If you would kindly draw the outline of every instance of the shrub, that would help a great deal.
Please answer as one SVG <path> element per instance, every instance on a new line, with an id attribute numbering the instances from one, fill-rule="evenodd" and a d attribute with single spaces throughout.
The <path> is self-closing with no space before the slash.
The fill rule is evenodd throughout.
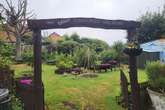
<path id="1" fill-rule="evenodd" d="M 63 54 L 59 55 L 57 55 L 56 58 L 56 64 L 57 68 L 69 68 L 73 67 L 74 63 L 73 62 L 72 56 L 70 55 L 67 56 Z"/>
<path id="2" fill-rule="evenodd" d="M 14 52 L 15 46 L 11 45 L 12 44 L 7 44 L 1 41 L 0 42 L 0 57 L 4 58 L 8 60 L 12 61 L 14 57 Z"/>
<path id="3" fill-rule="evenodd" d="M 76 48 L 79 47 L 79 43 L 75 41 L 69 40 L 68 41 L 64 41 L 59 44 L 58 47 L 59 52 L 67 55 L 73 55 Z"/>
<path id="4" fill-rule="evenodd" d="M 0 56 L 0 69 L 9 69 L 9 65 L 11 62 L 9 58 L 8 57 L 4 57 Z"/>
<path id="5" fill-rule="evenodd" d="M 15 110 L 22 110 L 23 106 L 23 103 L 22 105 L 21 100 L 14 95 L 12 95 L 12 109 Z"/>
<path id="6" fill-rule="evenodd" d="M 48 64 L 54 65 L 56 62 L 56 56 L 58 56 L 56 53 L 52 53 L 50 54 L 46 52 L 43 52 L 42 54 L 42 58 L 43 62 L 44 62 Z"/>
<path id="7" fill-rule="evenodd" d="M 32 63 L 33 65 L 34 56 L 33 55 L 33 51 L 31 50 L 27 50 L 29 51 L 26 51 L 22 54 L 23 62 L 27 63 L 29 65 L 33 66 Z"/>
<path id="8" fill-rule="evenodd" d="M 81 67 L 88 68 L 88 69 L 94 65 L 95 65 L 97 61 L 97 57 L 95 51 L 87 47 L 85 48 L 78 49 L 74 57 L 76 64 Z"/>
<path id="9" fill-rule="evenodd" d="M 106 63 L 107 62 L 111 60 L 113 60 L 117 58 L 117 54 L 115 50 L 111 49 L 113 50 L 105 51 L 101 54 L 101 58 L 102 62 Z"/>
<path id="10" fill-rule="evenodd" d="M 149 79 L 149 84 L 150 82 L 151 87 L 158 89 L 165 90 L 165 64 L 162 64 L 158 61 L 153 62 L 147 63 L 146 67 L 146 71 Z"/>
<path id="11" fill-rule="evenodd" d="M 63 54 L 59 55 L 57 55 L 56 58 L 56 64 L 57 70 L 54 72 L 61 74 L 63 74 L 65 71 L 66 70 L 73 67 L 74 65 L 73 59 L 71 55 L 67 55 L 67 56 Z"/>

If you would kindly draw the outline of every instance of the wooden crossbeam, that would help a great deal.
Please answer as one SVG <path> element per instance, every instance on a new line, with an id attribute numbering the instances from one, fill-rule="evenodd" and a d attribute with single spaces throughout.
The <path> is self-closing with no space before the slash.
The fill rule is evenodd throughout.
<path id="1" fill-rule="evenodd" d="M 28 25 L 30 29 L 49 29 L 62 28 L 79 27 L 88 27 L 95 28 L 112 29 L 129 29 L 136 28 L 140 26 L 140 22 L 134 21 L 118 20 L 110 20 L 94 18 L 58 18 L 56 19 L 39 19 L 35 20 L 35 19 L 28 20 Z"/>

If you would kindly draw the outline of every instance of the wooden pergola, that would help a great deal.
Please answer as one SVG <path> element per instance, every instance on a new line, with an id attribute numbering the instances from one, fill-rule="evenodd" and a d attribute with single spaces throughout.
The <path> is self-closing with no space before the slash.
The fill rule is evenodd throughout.
<path id="1" fill-rule="evenodd" d="M 93 18 L 60 18 L 56 19 L 34 19 L 28 20 L 28 24 L 29 28 L 33 31 L 33 35 L 34 53 L 34 89 L 34 98 L 35 102 L 34 106 L 34 110 L 44 110 L 44 106 L 43 102 L 44 98 L 44 95 L 42 91 L 42 70 L 41 51 L 42 44 L 41 41 L 41 30 L 48 29 L 55 29 L 59 28 L 63 29 L 73 27 L 89 27 L 93 28 L 112 29 L 120 29 L 127 30 L 128 37 L 128 41 L 132 41 L 137 28 L 140 26 L 140 22 L 133 21 L 119 20 L 109 20 Z M 130 55 L 130 77 L 132 93 L 133 109 L 134 110 L 139 110 L 139 97 L 137 93 L 137 91 L 139 91 L 137 87 L 138 83 L 137 76 L 136 59 L 134 56 L 132 60 Z"/>

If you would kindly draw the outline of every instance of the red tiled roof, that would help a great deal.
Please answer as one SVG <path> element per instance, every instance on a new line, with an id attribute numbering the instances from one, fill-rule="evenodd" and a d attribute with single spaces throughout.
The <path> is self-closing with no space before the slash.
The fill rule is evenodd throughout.
<path id="1" fill-rule="evenodd" d="M 10 42 L 16 42 L 16 40 L 15 36 L 14 36 L 10 34 L 10 40 L 6 32 L 4 31 L 0 31 L 0 39 L 1 41 Z"/>
<path id="2" fill-rule="evenodd" d="M 58 41 L 63 39 L 62 36 L 61 36 L 55 32 L 51 33 L 53 34 L 50 34 L 48 38 L 50 39 L 48 40 L 54 41 Z"/>

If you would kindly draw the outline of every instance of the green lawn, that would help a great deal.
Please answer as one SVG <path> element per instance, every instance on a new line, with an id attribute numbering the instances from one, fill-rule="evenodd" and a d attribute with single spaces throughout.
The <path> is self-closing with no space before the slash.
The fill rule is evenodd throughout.
<path id="1" fill-rule="evenodd" d="M 63 103 L 64 101 L 76 105 L 78 108 L 78 110 L 84 110 L 84 108 L 88 106 L 93 108 L 95 110 L 124 110 L 119 106 L 117 105 L 115 100 L 115 96 L 119 95 L 120 91 L 119 71 L 118 70 L 111 72 L 104 73 L 100 73 L 98 77 L 94 78 L 86 78 L 71 76 L 73 75 L 66 76 L 54 74 L 54 72 L 55 66 L 53 66 L 43 65 L 43 80 L 45 88 L 45 95 L 46 105 L 48 106 L 49 110 L 71 110 L 69 109 L 64 108 Z M 21 76 L 19 75 L 26 71 L 28 72 L 31 68 L 24 65 L 18 66 L 13 66 L 16 72 L 16 76 Z M 142 82 L 146 81 L 147 77 L 143 70 L 139 70 L 139 81 Z"/>

